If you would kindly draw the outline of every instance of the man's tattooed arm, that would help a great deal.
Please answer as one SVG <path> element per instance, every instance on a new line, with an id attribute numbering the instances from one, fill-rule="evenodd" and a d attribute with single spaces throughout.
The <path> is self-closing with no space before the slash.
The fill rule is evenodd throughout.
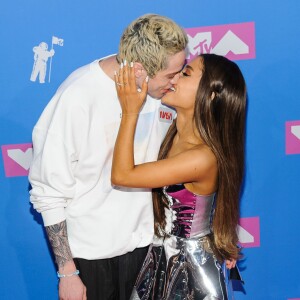
<path id="1" fill-rule="evenodd" d="M 46 226 L 46 231 L 48 235 L 49 240 L 53 250 L 58 268 L 63 268 L 67 262 L 71 261 L 73 260 L 68 240 L 67 232 L 67 228 L 66 221 L 64 221 L 50 226 Z"/>
<path id="2" fill-rule="evenodd" d="M 67 228 L 66 221 L 62 222 L 54 225 L 46 226 L 46 231 L 55 256 L 56 262 L 58 266 L 59 273 L 64 274 L 73 274 L 76 269 L 75 263 L 74 263 L 70 249 L 67 233 Z M 79 276 L 68 276 L 59 280 L 59 299 L 86 299 L 86 288 L 81 280 Z"/>

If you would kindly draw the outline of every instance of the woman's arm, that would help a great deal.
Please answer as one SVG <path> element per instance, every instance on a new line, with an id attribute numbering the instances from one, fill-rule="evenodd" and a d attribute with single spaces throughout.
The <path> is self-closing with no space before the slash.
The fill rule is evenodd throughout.
<path id="1" fill-rule="evenodd" d="M 132 145 L 129 140 L 125 141 L 125 137 L 126 135 L 121 132 L 118 137 L 113 159 L 112 176 L 111 180 L 113 184 L 121 186 L 142 188 L 155 188 L 180 183 L 196 182 L 208 180 L 211 178 L 215 178 L 216 170 L 215 162 L 200 150 L 189 150 L 176 156 L 159 161 L 146 163 L 138 165 L 134 165 L 133 152 L 128 148 L 132 149 Z M 124 131 L 130 126 L 123 126 Z M 122 143 L 124 139 L 125 144 Z"/>
<path id="2" fill-rule="evenodd" d="M 216 173 L 216 165 L 215 158 L 211 151 L 207 146 L 203 145 L 191 150 L 186 151 L 173 157 L 155 162 L 134 165 L 134 138 L 135 130 L 138 118 L 138 114 L 146 96 L 147 82 L 144 82 L 141 93 L 137 91 L 134 74 L 134 69 L 127 66 L 120 69 L 120 74 L 115 76 L 116 86 L 122 109 L 122 118 L 115 146 L 112 167 L 112 183 L 119 186 L 152 188 L 179 183 L 192 182 L 203 180 L 214 177 Z"/>

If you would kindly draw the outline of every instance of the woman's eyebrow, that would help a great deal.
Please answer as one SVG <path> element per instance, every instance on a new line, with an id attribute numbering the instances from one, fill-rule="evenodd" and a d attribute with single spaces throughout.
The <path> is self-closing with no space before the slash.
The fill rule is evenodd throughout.
<path id="1" fill-rule="evenodd" d="M 193 71 L 194 71 L 192 67 L 190 65 L 186 65 L 185 68 L 189 69 Z"/>

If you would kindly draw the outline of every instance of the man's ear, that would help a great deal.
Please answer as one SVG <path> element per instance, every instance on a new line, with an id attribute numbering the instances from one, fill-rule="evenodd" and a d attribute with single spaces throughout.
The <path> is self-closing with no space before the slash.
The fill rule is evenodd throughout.
<path id="1" fill-rule="evenodd" d="M 133 68 L 134 66 L 134 71 L 136 79 L 138 79 L 142 77 L 146 77 L 147 75 L 147 73 L 144 68 L 142 64 L 138 62 L 136 62 L 135 64 L 134 62 Z"/>

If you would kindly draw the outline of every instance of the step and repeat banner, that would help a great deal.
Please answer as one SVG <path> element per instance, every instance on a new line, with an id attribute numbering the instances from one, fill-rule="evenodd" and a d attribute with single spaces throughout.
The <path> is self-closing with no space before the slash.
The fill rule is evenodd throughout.
<path id="1" fill-rule="evenodd" d="M 1 148 L 0 165 L 0 236 L 1 244 L 0 299 L 11 300 L 57 299 L 57 286 L 56 269 L 43 226 L 41 216 L 34 211 L 29 201 L 29 183 L 27 177 L 32 155 L 31 132 L 42 111 L 62 81 L 75 69 L 103 56 L 117 52 L 119 39 L 125 27 L 134 19 L 146 13 L 157 13 L 172 18 L 186 30 L 189 40 L 189 59 L 201 53 L 214 53 L 223 55 L 237 62 L 244 74 L 248 89 L 248 107 L 246 153 L 246 175 L 241 204 L 241 219 L 237 229 L 244 256 L 239 265 L 245 285 L 233 282 L 235 299 L 267 300 L 272 299 L 292 300 L 300 299 L 299 255 L 300 251 L 300 109 L 299 93 L 300 83 L 300 20 L 299 16 L 300 4 L 299 0 L 275 1 L 252 1 L 222 0 L 188 1 L 123 0 L 109 1 L 100 0 L 74 1 L 13 0 L 2 2 L 0 12 L 1 65 L 0 72 L 0 144 Z"/>

